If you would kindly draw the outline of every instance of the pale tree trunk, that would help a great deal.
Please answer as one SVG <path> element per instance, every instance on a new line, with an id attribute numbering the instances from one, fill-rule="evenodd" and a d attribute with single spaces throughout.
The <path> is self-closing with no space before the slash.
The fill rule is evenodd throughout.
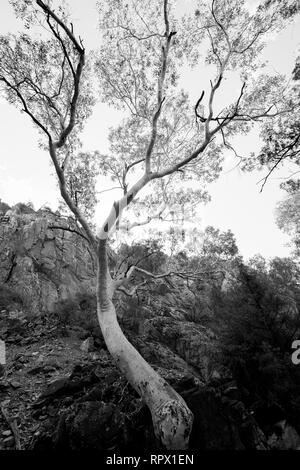
<path id="1" fill-rule="evenodd" d="M 101 240 L 98 245 L 97 260 L 97 312 L 100 326 L 107 348 L 121 371 L 149 408 L 151 412 L 155 435 L 167 449 L 187 449 L 193 422 L 193 415 L 180 395 L 161 377 L 154 371 L 127 339 L 120 328 L 112 300 L 114 288 L 108 269 L 106 249 L 106 240 Z"/>

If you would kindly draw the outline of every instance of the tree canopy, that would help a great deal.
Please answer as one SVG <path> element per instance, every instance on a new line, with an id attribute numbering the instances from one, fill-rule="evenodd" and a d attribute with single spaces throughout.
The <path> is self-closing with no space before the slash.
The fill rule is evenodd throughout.
<path id="1" fill-rule="evenodd" d="M 294 129 L 290 114 L 297 115 L 298 103 L 295 89 L 284 76 L 266 74 L 260 56 L 269 34 L 279 32 L 297 11 L 297 2 L 264 2 L 251 14 L 246 1 L 239 0 L 203 2 L 199 1 L 187 8 L 181 2 L 124 2 L 118 1 L 97 3 L 101 41 L 100 47 L 92 53 L 87 53 L 81 38 L 77 38 L 67 10 L 58 2 L 26 1 L 18 2 L 11 1 L 16 14 L 23 19 L 28 32 L 1 37 L 1 54 L 0 77 L 7 99 L 28 114 L 40 131 L 42 145 L 47 147 L 47 139 L 52 143 L 51 155 L 60 181 L 69 196 L 68 205 L 81 224 L 85 215 L 90 220 L 95 204 L 95 178 L 100 174 L 107 176 L 128 196 L 119 200 L 118 217 L 129 201 L 136 200 L 130 214 L 136 216 L 135 226 L 147 223 L 154 218 L 161 220 L 170 216 L 169 206 L 174 206 L 177 212 L 188 212 L 189 205 L 207 200 L 207 184 L 217 178 L 222 168 L 222 162 L 225 149 L 233 149 L 231 140 L 234 135 L 247 133 L 255 123 L 266 122 L 264 134 L 279 143 L 271 129 L 284 127 L 289 136 L 288 141 L 282 136 L 282 151 L 291 144 L 293 130 L 285 125 L 287 120 Z M 110 153 L 104 156 L 99 149 L 89 155 L 80 148 L 80 133 L 98 97 L 103 101 L 125 112 L 125 119 L 109 133 Z M 201 80 L 201 70 L 197 102 L 192 102 L 181 78 L 183 68 L 199 68 L 201 64 L 211 66 L 214 71 L 208 89 Z M 232 101 L 224 99 L 222 92 L 233 73 L 239 77 L 240 85 Z M 114 225 L 117 214 L 112 206 L 112 212 L 98 233 L 103 235 L 105 224 Z M 151 196 L 135 198 L 135 194 L 146 185 L 150 186 Z M 264 149 L 262 153 L 271 162 L 270 151 Z"/>

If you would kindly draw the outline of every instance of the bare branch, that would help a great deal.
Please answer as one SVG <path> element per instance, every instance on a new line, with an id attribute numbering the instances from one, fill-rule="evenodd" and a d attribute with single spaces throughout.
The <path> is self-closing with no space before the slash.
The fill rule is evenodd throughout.
<path id="1" fill-rule="evenodd" d="M 122 226 L 121 224 L 120 228 L 122 229 L 123 228 L 127 230 L 129 230 L 135 227 L 138 227 L 143 226 L 148 224 L 152 221 L 156 219 L 163 220 L 162 217 L 162 215 L 166 208 L 166 205 L 163 205 L 165 206 L 156 213 L 157 214 L 150 215 L 145 219 L 141 221 L 137 221 L 127 225 Z"/>
<path id="2" fill-rule="evenodd" d="M 67 126 L 63 128 L 59 138 L 54 144 L 56 148 L 61 148 L 65 143 L 67 138 L 70 134 L 75 126 L 76 108 L 79 95 L 79 89 L 80 81 L 85 60 L 85 51 L 81 44 L 76 39 L 73 33 L 73 27 L 71 24 L 71 31 L 63 21 L 59 19 L 55 13 L 41 0 L 36 0 L 36 3 L 40 6 L 47 16 L 47 22 L 53 34 L 61 45 L 65 57 L 68 63 L 73 76 L 74 88 L 72 98 L 70 104 L 69 117 L 69 121 Z M 74 45 L 79 57 L 76 68 L 75 70 L 65 44 L 57 29 L 56 31 L 50 21 L 50 17 L 54 20 L 56 24 L 60 26 Z"/>
<path id="3" fill-rule="evenodd" d="M 215 2 L 215 0 L 212 1 L 211 12 L 215 22 L 219 27 L 222 31 L 225 37 L 228 47 L 229 51 L 228 51 L 230 54 L 231 50 L 231 45 L 228 34 L 223 26 L 217 18 L 215 12 L 214 6 Z"/>
<path id="4" fill-rule="evenodd" d="M 190 162 L 194 160 L 202 153 L 203 153 L 206 148 L 210 142 L 210 138 L 206 137 L 205 141 L 193 152 L 187 157 L 177 163 L 174 164 L 164 170 L 157 172 L 151 174 L 151 179 L 155 179 L 164 177 L 165 176 L 169 175 L 179 170 Z"/>
<path id="5" fill-rule="evenodd" d="M 117 189 L 122 189 L 122 187 L 120 186 L 116 186 L 114 187 L 113 187 L 103 190 L 97 192 L 97 194 L 101 194 L 107 192 Z"/>
<path id="6" fill-rule="evenodd" d="M 122 292 L 129 297 L 130 297 L 134 296 L 137 292 L 138 289 L 143 286 L 147 284 L 147 282 L 146 280 L 142 282 L 133 287 L 131 290 L 126 289 L 124 286 L 116 284 L 116 290 L 118 290 Z"/>
<path id="7" fill-rule="evenodd" d="M 74 203 L 67 190 L 65 178 L 64 173 L 58 161 L 55 144 L 54 146 L 51 138 L 49 138 L 49 150 L 50 156 L 54 165 L 56 173 L 58 177 L 60 190 L 62 196 L 69 208 L 73 213 L 78 221 L 81 225 L 85 231 L 89 240 L 94 248 L 96 248 L 96 239 L 87 221 L 75 203 Z"/>
<path id="8" fill-rule="evenodd" d="M 198 108 L 204 96 L 205 92 L 204 90 L 203 90 L 199 99 L 198 99 L 194 109 L 196 117 L 196 121 L 198 117 L 201 121 L 201 122 L 205 122 L 207 120 L 204 117 L 199 115 L 198 112 Z"/>
<path id="9" fill-rule="evenodd" d="M 132 265 L 127 271 L 122 279 L 114 280 L 114 290 L 118 290 L 122 292 L 126 295 L 131 297 L 136 293 L 138 289 L 145 285 L 152 280 L 159 280 L 166 279 L 171 276 L 175 276 L 180 278 L 188 282 L 188 280 L 196 280 L 200 279 L 204 276 L 211 275 L 211 272 L 199 271 L 173 271 L 171 270 L 167 272 L 159 274 L 155 274 L 144 269 L 140 268 L 136 265 Z M 133 287 L 130 291 L 125 287 L 128 283 L 130 279 L 136 271 L 147 277 L 147 279 L 145 279 Z M 221 269 L 217 271 L 214 271 L 214 276 L 216 273 L 224 275 L 224 273 Z"/>
<path id="10" fill-rule="evenodd" d="M 165 36 L 158 33 L 150 33 L 149 35 L 145 36 L 137 36 L 130 28 L 118 23 L 117 26 L 122 29 L 128 32 L 129 34 L 123 39 L 132 38 L 136 39 L 140 41 L 149 39 L 153 37 L 157 37 L 162 38 Z"/>
<path id="11" fill-rule="evenodd" d="M 168 15 L 168 0 L 164 0 L 164 10 L 165 32 L 165 45 L 162 46 L 162 58 L 161 65 L 160 74 L 158 82 L 157 97 L 157 108 L 154 114 L 152 121 L 152 128 L 150 141 L 146 152 L 145 163 L 145 170 L 146 174 L 150 174 L 151 169 L 150 162 L 153 149 L 156 141 L 157 133 L 157 125 L 161 112 L 162 105 L 165 99 L 163 96 L 163 90 L 167 67 L 167 63 L 169 50 L 172 37 L 177 33 L 175 32 L 170 32 L 170 29 Z"/>
<path id="12" fill-rule="evenodd" d="M 78 42 L 75 37 L 73 33 L 73 27 L 72 27 L 71 31 L 61 19 L 55 14 L 53 10 L 51 10 L 49 6 L 45 4 L 42 0 L 36 0 L 37 5 L 41 7 L 44 12 L 52 18 L 54 19 L 55 23 L 56 23 L 62 28 L 74 45 L 80 55 L 84 53 L 84 49 L 82 47 Z"/>
<path id="13" fill-rule="evenodd" d="M 21 102 L 23 106 L 23 110 L 42 131 L 47 135 L 50 140 L 51 136 L 49 132 L 45 126 L 37 119 L 29 109 L 25 100 L 18 88 L 19 84 L 15 85 L 11 84 L 5 77 L 1 76 L 0 77 L 0 81 L 3 81 L 8 88 L 14 91 Z"/>
<path id="14" fill-rule="evenodd" d="M 291 144 L 290 144 L 285 147 L 284 151 L 280 157 L 279 157 L 275 163 L 271 168 L 266 176 L 257 183 L 263 182 L 262 186 L 261 187 L 260 192 L 262 192 L 267 181 L 269 177 L 282 161 L 287 157 L 288 153 L 293 147 L 297 145 L 300 139 L 300 134 L 298 134 Z"/>
<path id="15" fill-rule="evenodd" d="M 126 277 L 128 280 L 133 275 L 135 271 L 137 271 L 151 278 L 156 279 L 162 279 L 171 276 L 176 276 L 185 279 L 187 278 L 192 279 L 199 279 L 199 277 L 206 275 L 211 274 L 211 272 L 203 271 L 173 271 L 171 270 L 167 272 L 159 274 L 155 274 L 139 267 L 135 265 L 128 270 Z M 219 271 L 214 271 L 214 275 L 216 272 L 224 274 L 222 270 L 217 270 Z"/>
<path id="16" fill-rule="evenodd" d="M 69 227 L 62 226 L 56 225 L 49 225 L 48 228 L 51 229 L 57 229 L 67 231 L 71 233 L 75 233 L 76 234 L 84 239 L 89 242 L 89 239 L 84 235 L 80 232 L 74 229 L 72 229 Z"/>

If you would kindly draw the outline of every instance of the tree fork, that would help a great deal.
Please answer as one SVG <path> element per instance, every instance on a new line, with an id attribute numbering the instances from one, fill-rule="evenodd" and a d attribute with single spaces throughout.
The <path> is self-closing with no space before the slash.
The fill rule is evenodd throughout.
<path id="1" fill-rule="evenodd" d="M 150 410 L 156 438 L 168 449 L 181 450 L 187 449 L 193 422 L 193 415 L 180 395 L 161 377 L 152 368 L 126 338 L 119 325 L 112 297 L 114 289 L 113 282 L 109 275 L 106 247 L 106 240 L 100 240 L 98 245 L 97 258 L 97 311 L 100 327 L 106 344 L 109 351 L 119 368 Z"/>

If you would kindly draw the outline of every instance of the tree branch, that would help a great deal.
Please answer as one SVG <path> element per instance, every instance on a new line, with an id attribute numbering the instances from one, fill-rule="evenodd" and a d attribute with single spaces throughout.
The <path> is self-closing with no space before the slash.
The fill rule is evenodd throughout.
<path id="1" fill-rule="evenodd" d="M 286 158 L 289 151 L 290 150 L 296 145 L 298 144 L 300 138 L 300 134 L 298 134 L 292 143 L 288 145 L 282 155 L 279 157 L 266 176 L 257 183 L 263 182 L 262 186 L 261 187 L 260 192 L 262 192 L 267 181 L 269 177 L 272 173 L 285 158 Z"/>
<path id="2" fill-rule="evenodd" d="M 187 278 L 197 280 L 195 279 L 199 279 L 200 276 L 211 274 L 211 272 L 203 271 L 175 271 L 171 270 L 167 272 L 159 274 L 155 274 L 146 270 L 135 265 L 129 269 L 126 275 L 126 279 L 128 280 L 133 275 L 135 271 L 137 271 L 151 278 L 156 279 L 162 279 L 171 276 L 176 276 L 185 279 Z M 224 274 L 223 270 L 219 270 L 213 273 L 219 272 L 218 273 Z"/>
<path id="3" fill-rule="evenodd" d="M 129 297 L 131 297 L 136 294 L 137 290 L 141 287 L 147 284 L 147 282 L 146 280 L 142 282 L 133 287 L 131 290 L 126 289 L 124 286 L 116 284 L 116 290 L 118 290 L 121 292 L 122 292 Z"/>
<path id="4" fill-rule="evenodd" d="M 153 220 L 157 219 L 162 220 L 162 214 L 165 210 L 166 209 L 166 205 L 155 214 L 154 215 L 150 215 L 145 219 L 141 221 L 137 221 L 127 225 L 121 226 L 119 227 L 122 229 L 130 230 L 133 228 L 141 226 L 146 225 L 152 221 Z"/>
<path id="5" fill-rule="evenodd" d="M 37 119 L 29 109 L 25 100 L 18 88 L 18 84 L 16 85 L 12 85 L 5 77 L 1 76 L 0 77 L 0 81 L 3 81 L 6 85 L 9 88 L 14 91 L 21 102 L 23 106 L 23 110 L 42 131 L 47 135 L 50 140 L 51 136 L 49 132 L 45 126 Z"/>
<path id="6" fill-rule="evenodd" d="M 163 96 L 163 90 L 167 67 L 167 63 L 169 50 L 172 37 L 176 32 L 170 32 L 169 22 L 168 15 L 168 0 L 164 0 L 164 10 L 165 32 L 165 44 L 162 48 L 162 59 L 159 80 L 158 78 L 157 101 L 157 108 L 154 114 L 152 121 L 152 128 L 150 141 L 146 152 L 145 163 L 145 173 L 149 175 L 151 170 L 150 162 L 153 149 L 156 141 L 157 133 L 157 125 L 161 112 L 162 105 L 165 99 Z"/>
<path id="7" fill-rule="evenodd" d="M 89 239 L 84 235 L 78 231 L 74 229 L 69 228 L 71 227 L 67 227 L 56 225 L 49 225 L 48 228 L 51 229 L 58 229 L 70 232 L 76 234 L 84 239 L 89 242 Z"/>
<path id="8" fill-rule="evenodd" d="M 76 39 L 73 33 L 73 27 L 71 31 L 60 18 L 55 14 L 53 10 L 41 0 L 36 0 L 37 5 L 47 14 L 45 15 L 50 15 L 50 17 L 54 19 L 54 20 L 65 32 L 77 50 L 79 54 L 83 54 L 84 50 L 82 46 Z"/>
<path id="9" fill-rule="evenodd" d="M 76 108 L 79 95 L 79 89 L 80 81 L 85 60 L 85 51 L 81 44 L 76 39 L 73 33 L 73 27 L 71 31 L 60 18 L 41 0 L 36 0 L 37 5 L 40 6 L 47 16 L 47 22 L 53 34 L 61 45 L 65 57 L 69 65 L 73 77 L 74 87 L 72 98 L 70 104 L 68 125 L 62 129 L 59 139 L 54 144 L 55 148 L 61 148 L 65 143 L 67 138 L 70 134 L 75 126 Z M 79 56 L 79 58 L 75 71 L 70 57 L 63 40 L 60 35 L 51 24 L 50 17 L 55 21 L 55 23 L 61 27 L 73 44 Z M 63 170 L 66 170 L 63 165 Z"/>
<path id="10" fill-rule="evenodd" d="M 89 240 L 94 248 L 96 248 L 96 239 L 87 221 L 68 193 L 67 189 L 66 184 L 64 173 L 58 161 L 56 150 L 55 146 L 50 137 L 49 142 L 49 150 L 50 156 L 55 168 L 56 173 L 58 177 L 60 190 L 62 196 L 69 208 L 73 213 L 85 231 Z"/>

